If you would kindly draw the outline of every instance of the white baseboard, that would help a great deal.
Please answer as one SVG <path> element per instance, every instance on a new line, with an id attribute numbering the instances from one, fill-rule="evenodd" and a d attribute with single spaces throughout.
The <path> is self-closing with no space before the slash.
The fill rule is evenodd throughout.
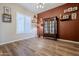
<path id="1" fill-rule="evenodd" d="M 0 44 L 1 45 L 3 45 L 15 42 L 23 40 L 32 39 L 30 38 L 34 38 L 36 37 L 32 37 L 24 39 L 19 39 L 7 42 L 3 43 Z"/>
<path id="2" fill-rule="evenodd" d="M 7 42 L 3 43 L 0 44 L 1 45 L 7 44 L 19 41 L 24 40 L 31 39 L 32 38 L 36 38 L 34 37 L 28 37 L 30 38 L 23 39 L 19 39 Z M 77 44 L 79 44 L 79 42 L 67 40 L 62 39 L 58 39 L 56 40 L 67 42 Z"/>
<path id="3" fill-rule="evenodd" d="M 57 39 L 60 41 L 69 42 L 70 43 L 79 44 L 79 42 L 69 40 L 61 39 Z"/>

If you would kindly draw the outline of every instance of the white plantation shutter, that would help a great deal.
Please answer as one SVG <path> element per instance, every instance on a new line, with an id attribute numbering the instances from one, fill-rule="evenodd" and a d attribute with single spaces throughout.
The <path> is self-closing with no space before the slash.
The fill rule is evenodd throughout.
<path id="1" fill-rule="evenodd" d="M 17 26 L 17 31 L 16 29 L 17 33 L 17 34 L 24 33 L 31 33 L 31 29 L 32 31 L 31 26 L 31 17 L 30 16 L 26 16 L 22 14 L 18 13 L 17 14 L 16 16 L 17 18 L 16 22 Z"/>

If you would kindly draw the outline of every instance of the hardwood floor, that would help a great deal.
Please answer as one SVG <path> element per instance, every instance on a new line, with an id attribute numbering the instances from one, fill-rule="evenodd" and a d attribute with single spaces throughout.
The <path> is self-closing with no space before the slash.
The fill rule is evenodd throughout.
<path id="1" fill-rule="evenodd" d="M 0 45 L 0 55 L 3 56 L 79 56 L 79 45 L 78 44 L 74 44 L 60 41 L 56 41 L 52 40 L 44 39 L 33 38 L 31 39 L 23 40 L 16 42 L 11 43 L 3 45 Z"/>

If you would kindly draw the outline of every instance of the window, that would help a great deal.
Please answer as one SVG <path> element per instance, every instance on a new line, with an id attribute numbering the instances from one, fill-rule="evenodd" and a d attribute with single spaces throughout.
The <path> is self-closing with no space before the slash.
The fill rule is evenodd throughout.
<path id="1" fill-rule="evenodd" d="M 27 16 L 25 16 L 25 33 L 31 33 L 32 29 L 31 28 L 31 17 Z"/>
<path id="2" fill-rule="evenodd" d="M 31 17 L 30 16 L 26 16 L 22 14 L 18 13 L 17 12 L 16 18 L 17 16 L 16 20 L 17 18 L 16 22 L 17 26 L 16 32 L 17 34 L 24 33 L 31 33 Z"/>

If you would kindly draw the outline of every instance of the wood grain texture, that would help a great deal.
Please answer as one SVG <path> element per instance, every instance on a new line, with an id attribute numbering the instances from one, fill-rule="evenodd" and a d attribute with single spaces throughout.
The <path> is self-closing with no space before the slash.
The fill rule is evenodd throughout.
<path id="1" fill-rule="evenodd" d="M 37 38 L 31 38 L 33 39 L 23 40 L 19 41 L 7 44 L 4 45 L 0 45 L 0 56 L 79 56 L 79 45 L 78 44 L 74 44 L 61 41 L 57 41 L 45 39 Z"/>

